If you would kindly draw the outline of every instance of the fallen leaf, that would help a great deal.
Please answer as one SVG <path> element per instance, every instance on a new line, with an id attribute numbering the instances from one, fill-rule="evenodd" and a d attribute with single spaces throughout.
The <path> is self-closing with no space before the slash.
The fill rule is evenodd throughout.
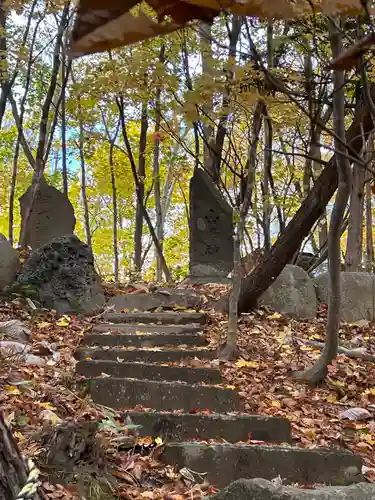
<path id="1" fill-rule="evenodd" d="M 254 361 L 247 361 L 240 359 L 242 360 L 238 360 L 235 364 L 238 368 L 248 367 L 251 368 L 255 368 L 259 367 L 259 363 Z"/>

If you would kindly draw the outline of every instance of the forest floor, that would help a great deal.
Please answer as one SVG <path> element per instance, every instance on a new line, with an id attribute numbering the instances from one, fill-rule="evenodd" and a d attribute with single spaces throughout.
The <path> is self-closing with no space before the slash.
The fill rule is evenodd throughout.
<path id="1" fill-rule="evenodd" d="M 101 421 L 101 425 L 96 434 L 94 451 L 92 442 L 90 452 L 81 449 L 80 460 L 75 470 L 82 480 L 77 483 L 75 475 L 67 473 L 62 481 L 65 486 L 48 479 L 48 467 L 41 466 L 41 489 L 46 499 L 70 500 L 82 497 L 82 481 L 91 489 L 86 498 L 100 500 L 105 490 L 105 498 L 144 499 L 197 500 L 214 491 L 208 484 L 194 484 L 178 472 L 157 461 L 164 444 L 151 438 L 138 439 L 134 432 L 119 421 L 116 414 L 95 405 L 76 385 L 74 352 L 81 338 L 97 319 L 72 316 L 59 317 L 51 311 L 30 309 L 22 298 L 0 304 L 0 321 L 19 319 L 32 331 L 32 353 L 46 358 L 44 366 L 27 366 L 15 357 L 0 358 L 0 406 L 23 454 L 33 459 L 39 466 L 45 463 L 46 443 L 52 442 L 56 428 L 61 424 Z M 362 455 L 366 479 L 375 483 L 375 364 L 340 355 L 329 368 L 329 375 L 325 383 L 315 389 L 293 379 L 293 373 L 309 366 L 321 351 L 303 342 L 324 340 L 326 315 L 326 308 L 322 307 L 315 320 L 297 321 L 267 310 L 259 310 L 242 316 L 238 325 L 239 358 L 233 362 L 206 361 L 190 360 L 191 366 L 219 366 L 226 378 L 228 386 L 233 386 L 239 391 L 246 413 L 287 417 L 291 421 L 295 445 L 303 447 L 344 447 Z M 365 348 L 370 353 L 375 353 L 375 324 L 363 321 L 353 325 L 341 325 L 340 340 L 349 348 Z M 210 312 L 210 321 L 206 333 L 213 347 L 225 339 L 226 316 Z M 202 290 L 210 298 L 222 294 L 225 287 L 207 287 Z M 210 408 L 192 408 L 191 413 L 210 412 Z M 124 435 L 131 444 L 125 451 L 119 444 L 124 442 Z M 249 436 L 249 443 L 258 443 Z"/>

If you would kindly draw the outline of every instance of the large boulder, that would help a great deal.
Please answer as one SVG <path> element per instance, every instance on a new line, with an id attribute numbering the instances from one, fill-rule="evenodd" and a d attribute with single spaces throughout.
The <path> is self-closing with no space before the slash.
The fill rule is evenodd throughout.
<path id="1" fill-rule="evenodd" d="M 269 306 L 278 312 L 300 318 L 312 318 L 316 316 L 317 304 L 316 294 L 312 281 L 305 270 L 297 266 L 291 265 L 286 265 L 282 272 L 270 287 L 264 292 L 259 301 L 259 305 L 264 305 Z"/>
<path id="2" fill-rule="evenodd" d="M 19 264 L 19 258 L 17 252 L 6 238 L 5 236 L 0 233 L 0 290 L 7 286 L 12 284 L 16 276 L 18 270 Z"/>
<path id="3" fill-rule="evenodd" d="M 341 305 L 340 320 L 346 322 L 355 322 L 363 319 L 372 321 L 375 316 L 375 276 L 365 272 L 341 272 Z M 318 299 L 321 303 L 328 304 L 329 290 L 329 273 L 324 273 L 313 280 Z"/>
<path id="4" fill-rule="evenodd" d="M 278 485 L 264 479 L 241 479 L 234 482 L 226 488 L 210 498 L 210 500 L 373 500 L 375 497 L 375 484 L 361 483 L 346 486 L 331 486 L 312 489 L 303 489 L 292 487 Z"/>
<path id="5" fill-rule="evenodd" d="M 59 314 L 80 313 L 91 314 L 103 307 L 105 300 L 99 277 L 95 270 L 93 254 L 88 246 L 80 241 L 75 235 L 59 237 L 37 249 L 25 263 L 17 279 L 17 283 L 22 286 L 29 286 L 36 290 L 40 301 L 44 307 L 55 309 Z"/>

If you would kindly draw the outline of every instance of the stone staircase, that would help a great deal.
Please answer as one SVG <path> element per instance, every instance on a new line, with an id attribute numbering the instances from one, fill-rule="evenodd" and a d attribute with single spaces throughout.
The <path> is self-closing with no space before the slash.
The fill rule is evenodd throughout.
<path id="1" fill-rule="evenodd" d="M 291 429 L 289 421 L 283 418 L 242 414 L 239 396 L 235 390 L 227 388 L 219 370 L 212 368 L 194 368 L 187 366 L 168 366 L 168 362 L 179 362 L 188 358 L 215 359 L 215 352 L 208 349 L 203 330 L 207 321 L 206 314 L 189 312 L 144 312 L 105 313 L 103 323 L 95 325 L 90 333 L 86 334 L 80 347 L 76 350 L 77 373 L 86 377 L 92 399 L 99 404 L 121 410 L 135 423 L 141 425 L 140 436 L 162 437 L 167 444 L 161 458 L 166 463 L 207 474 L 207 479 L 217 487 L 223 487 L 236 479 L 261 477 L 269 480 L 279 476 L 287 483 L 312 484 L 316 483 L 347 484 L 361 480 L 361 458 L 349 452 L 315 449 L 303 449 L 291 446 Z M 160 296 L 148 294 L 145 304 L 159 308 Z M 117 296 L 115 300 L 115 307 L 120 312 L 126 303 L 126 296 Z M 248 441 L 250 435 L 252 440 L 281 444 L 277 445 L 252 445 L 239 443 Z M 184 299 L 174 298 L 174 303 L 186 305 L 186 296 L 180 294 Z M 130 410 L 138 406 L 152 409 L 146 412 Z M 217 440 L 216 444 L 207 444 L 207 440 Z M 204 413 L 190 413 L 195 409 Z"/>

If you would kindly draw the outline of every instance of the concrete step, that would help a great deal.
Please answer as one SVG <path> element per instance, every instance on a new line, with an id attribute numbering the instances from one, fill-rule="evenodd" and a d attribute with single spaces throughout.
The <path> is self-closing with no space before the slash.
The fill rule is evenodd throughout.
<path id="1" fill-rule="evenodd" d="M 87 333 L 83 339 L 83 344 L 93 346 L 122 346 L 145 347 L 168 346 L 194 346 L 198 347 L 207 345 L 207 342 L 204 336 L 200 334 L 153 334 L 149 335 L 145 334 L 138 335 L 134 334 L 105 334 Z"/>
<path id="2" fill-rule="evenodd" d="M 147 325 L 135 325 L 118 323 L 114 324 L 104 323 L 93 326 L 92 333 L 100 333 L 115 332 L 125 334 L 134 334 L 137 332 L 143 332 L 157 334 L 190 334 L 202 332 L 202 326 L 184 325 L 155 325 L 151 324 Z"/>
<path id="3" fill-rule="evenodd" d="M 131 323 L 135 324 L 139 323 L 148 324 L 153 323 L 158 324 L 173 325 L 205 324 L 207 320 L 205 313 L 181 312 L 171 312 L 164 312 L 158 313 L 154 312 L 139 312 L 117 313 L 111 313 L 109 312 L 104 314 L 104 320 L 114 323 Z"/>
<path id="4" fill-rule="evenodd" d="M 116 295 L 110 298 L 108 302 L 108 306 L 113 306 L 116 312 L 120 312 L 125 309 L 130 311 L 134 309 L 141 311 L 145 311 L 159 307 L 173 307 L 198 308 L 202 303 L 202 296 L 193 289 L 181 289 L 161 288 L 154 293 L 128 294 Z"/>
<path id="5" fill-rule="evenodd" d="M 134 424 L 143 425 L 138 431 L 141 436 L 161 437 L 165 440 L 172 441 L 180 441 L 198 439 L 202 441 L 212 439 L 223 439 L 231 443 L 246 441 L 250 438 L 256 440 L 277 443 L 286 443 L 291 442 L 291 423 L 286 419 L 278 417 L 216 414 L 183 414 L 159 412 L 143 412 L 129 411 L 122 414 L 124 421 L 128 415 Z"/>
<path id="6" fill-rule="evenodd" d="M 170 443 L 166 448 L 160 459 L 165 463 L 174 465 L 179 469 L 186 467 L 197 472 L 207 473 L 206 479 L 215 486 L 221 488 L 238 479 L 264 478 L 270 480 L 280 476 L 284 482 L 305 484 L 324 483 L 336 485 L 347 484 L 361 479 L 361 461 L 360 457 L 350 452 L 316 449 L 305 449 L 293 447 L 219 444 L 220 445 L 207 445 L 199 443 Z"/>
<path id="7" fill-rule="evenodd" d="M 104 373 L 111 376 L 121 378 L 131 378 L 170 381 L 183 381 L 189 384 L 195 384 L 203 381 L 208 384 L 219 384 L 223 382 L 220 370 L 209 368 L 194 368 L 156 365 L 136 362 L 126 362 L 120 363 L 116 361 L 86 360 L 78 362 L 76 368 L 77 373 L 88 378 L 93 377 L 99 377 Z"/>
<path id="8" fill-rule="evenodd" d="M 194 358 L 211 360 L 216 358 L 216 351 L 205 349 L 195 349 L 184 350 L 170 349 L 156 350 L 138 349 L 134 350 L 118 349 L 109 349 L 97 348 L 84 347 L 76 349 L 75 356 L 76 360 L 81 360 L 89 358 L 95 360 L 110 360 L 115 361 L 119 359 L 126 361 L 139 361 L 147 363 L 160 363 L 177 362 L 189 358 Z"/>
<path id="9" fill-rule="evenodd" d="M 209 410 L 217 413 L 235 411 L 240 409 L 240 399 L 238 394 L 235 390 L 211 386 L 190 385 L 177 382 L 156 381 L 121 378 L 95 378 L 87 381 L 90 394 L 94 402 L 115 409 L 130 409 L 139 405 L 156 410 L 169 411 L 183 410 L 188 412 L 194 409 Z"/>

